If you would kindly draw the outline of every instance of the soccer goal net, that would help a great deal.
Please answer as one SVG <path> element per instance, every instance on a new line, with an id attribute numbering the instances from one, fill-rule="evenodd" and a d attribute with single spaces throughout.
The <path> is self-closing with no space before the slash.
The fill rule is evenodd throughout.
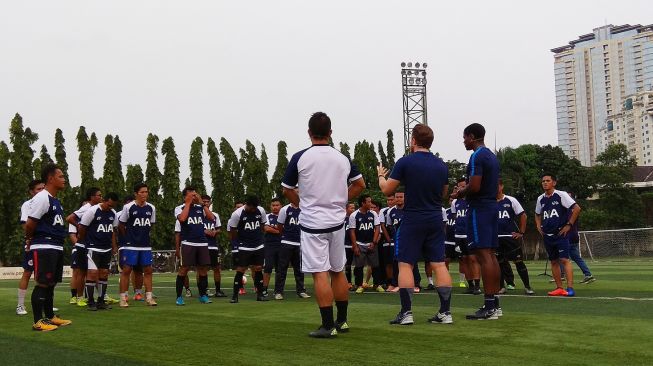
<path id="1" fill-rule="evenodd" d="M 598 231 L 583 231 L 579 232 L 580 238 L 579 248 L 582 256 L 594 260 L 605 258 L 612 258 L 627 257 L 631 258 L 640 257 L 653 257 L 653 228 L 639 228 L 635 229 L 602 230 Z"/>

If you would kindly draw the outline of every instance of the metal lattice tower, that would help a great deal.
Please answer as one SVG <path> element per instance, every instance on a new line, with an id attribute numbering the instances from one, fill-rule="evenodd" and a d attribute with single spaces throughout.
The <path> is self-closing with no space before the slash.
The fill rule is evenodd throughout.
<path id="1" fill-rule="evenodd" d="M 402 62 L 401 65 L 403 105 L 404 137 L 404 151 L 408 152 L 410 148 L 410 142 L 412 129 L 414 125 L 419 123 L 428 124 L 427 117 L 426 84 L 427 84 L 426 71 L 427 63 L 422 63 Z"/>

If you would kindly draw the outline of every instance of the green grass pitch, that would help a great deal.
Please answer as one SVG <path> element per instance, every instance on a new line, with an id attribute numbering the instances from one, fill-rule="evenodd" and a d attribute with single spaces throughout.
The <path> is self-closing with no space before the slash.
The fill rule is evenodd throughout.
<path id="1" fill-rule="evenodd" d="M 319 315 L 314 299 L 299 299 L 294 294 L 292 274 L 289 274 L 285 301 L 255 302 L 249 282 L 248 291 L 239 304 L 229 304 L 228 299 L 214 299 L 212 304 L 202 305 L 194 298 L 187 299 L 187 306 L 177 307 L 174 303 L 174 274 L 156 275 L 154 281 L 159 307 L 151 308 L 133 301 L 128 309 L 93 312 L 68 304 L 69 294 L 67 282 L 58 286 L 54 302 L 62 317 L 73 320 L 72 325 L 47 333 L 31 332 L 31 314 L 20 317 L 15 314 L 17 281 L 0 281 L 0 365 L 206 365 L 210 364 L 231 365 L 434 365 L 652 365 L 653 359 L 653 261 L 613 261 L 607 260 L 589 264 L 598 281 L 587 285 L 576 284 L 577 298 L 546 298 L 546 292 L 552 288 L 546 277 L 536 276 L 544 270 L 544 262 L 528 262 L 532 284 L 538 295 L 534 297 L 524 297 L 521 283 L 517 277 L 517 289 L 502 297 L 503 317 L 497 321 L 466 321 L 464 315 L 473 311 L 482 303 L 482 297 L 462 294 L 463 289 L 455 287 L 452 302 L 454 325 L 433 325 L 425 322 L 437 309 L 437 293 L 425 292 L 416 295 L 413 309 L 416 325 L 404 327 L 392 327 L 387 323 L 398 311 L 398 294 L 351 294 L 349 312 L 350 333 L 340 335 L 335 339 L 310 339 L 306 334 L 319 325 Z M 231 272 L 224 272 L 223 289 L 230 293 Z M 110 294 L 117 298 L 117 276 L 110 278 Z M 26 301 L 29 310 L 30 287 Z M 311 281 L 307 279 L 310 294 Z"/>

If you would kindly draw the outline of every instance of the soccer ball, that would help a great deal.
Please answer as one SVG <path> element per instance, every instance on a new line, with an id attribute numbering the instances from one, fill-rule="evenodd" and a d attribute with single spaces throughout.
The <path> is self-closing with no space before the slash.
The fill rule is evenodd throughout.
<path id="1" fill-rule="evenodd" d="M 242 284 L 243 286 L 247 284 L 247 279 L 246 275 L 243 275 L 242 282 Z"/>

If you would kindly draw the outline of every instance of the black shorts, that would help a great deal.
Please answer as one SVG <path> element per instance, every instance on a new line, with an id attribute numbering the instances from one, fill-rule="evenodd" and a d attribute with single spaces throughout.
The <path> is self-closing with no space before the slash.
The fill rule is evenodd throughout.
<path id="1" fill-rule="evenodd" d="M 87 270 L 88 266 L 87 261 L 87 249 L 78 246 L 74 246 L 71 255 L 71 268 L 83 270 Z"/>
<path id="2" fill-rule="evenodd" d="M 393 245 L 386 245 L 388 246 L 383 246 L 381 251 L 383 259 L 383 263 L 386 265 L 390 265 L 392 264 L 394 260 L 395 250 L 395 246 Z"/>
<path id="3" fill-rule="evenodd" d="M 209 247 L 210 265 L 213 268 L 217 267 L 221 265 L 221 258 L 220 251 L 215 249 L 210 249 Z"/>
<path id="4" fill-rule="evenodd" d="M 241 248 L 239 249 L 237 265 L 238 267 L 259 266 L 264 265 L 264 260 L 265 254 L 263 248 L 256 250 L 252 251 L 244 250 Z"/>
<path id="5" fill-rule="evenodd" d="M 37 283 L 52 286 L 62 281 L 63 269 L 63 251 L 54 249 L 34 249 L 32 251 L 34 266 L 34 277 Z"/>
<path id="6" fill-rule="evenodd" d="M 109 269 L 112 256 L 112 252 L 110 251 L 105 252 L 101 252 L 89 250 L 88 252 L 87 259 L 88 268 L 93 269 Z"/>
<path id="7" fill-rule="evenodd" d="M 272 245 L 266 244 L 263 250 L 265 254 L 264 263 L 264 273 L 270 274 L 274 268 L 276 272 L 278 267 L 281 244 Z"/>
<path id="8" fill-rule="evenodd" d="M 181 247 L 181 259 L 180 264 L 185 267 L 200 266 L 208 266 L 211 262 L 208 246 L 197 246 L 182 244 Z"/>
<path id="9" fill-rule="evenodd" d="M 346 267 L 351 267 L 353 263 L 353 257 L 354 257 L 352 248 L 345 248 L 346 258 Z"/>
<path id="10" fill-rule="evenodd" d="M 445 257 L 451 260 L 459 259 L 462 256 L 460 252 L 456 251 L 456 245 L 453 245 L 445 243 Z"/>
<path id="11" fill-rule="evenodd" d="M 456 238 L 455 241 L 456 245 L 459 249 L 461 254 L 461 256 L 467 256 L 471 254 L 468 248 L 468 242 L 466 238 Z"/>
<path id="12" fill-rule="evenodd" d="M 511 237 L 498 237 L 499 247 L 497 252 L 497 256 L 499 260 L 517 261 L 522 260 L 523 255 L 521 242 Z"/>

